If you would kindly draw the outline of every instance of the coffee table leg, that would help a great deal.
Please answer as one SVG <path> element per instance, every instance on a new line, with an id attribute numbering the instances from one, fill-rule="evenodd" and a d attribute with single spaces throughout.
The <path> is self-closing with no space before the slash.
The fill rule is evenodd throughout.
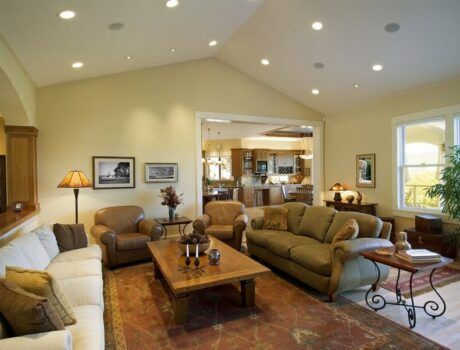
<path id="1" fill-rule="evenodd" d="M 163 277 L 161 270 L 160 270 L 158 265 L 154 259 L 152 259 L 153 263 L 153 266 L 154 280 L 162 279 Z"/>
<path id="2" fill-rule="evenodd" d="M 187 294 L 181 294 L 172 296 L 173 302 L 174 319 L 177 325 L 186 322 L 187 320 L 188 307 L 189 295 Z"/>
<path id="3" fill-rule="evenodd" d="M 249 280 L 240 281 L 241 289 L 241 294 L 242 306 L 245 307 L 253 307 L 255 304 L 255 282 L 253 279 Z"/>

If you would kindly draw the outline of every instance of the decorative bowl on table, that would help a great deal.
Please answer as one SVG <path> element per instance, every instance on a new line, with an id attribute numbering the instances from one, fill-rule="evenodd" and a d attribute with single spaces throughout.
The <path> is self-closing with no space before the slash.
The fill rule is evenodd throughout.
<path id="1" fill-rule="evenodd" d="M 196 252 L 196 246 L 198 245 L 199 254 L 207 250 L 210 246 L 210 241 L 207 235 L 202 235 L 195 231 L 193 233 L 187 234 L 182 235 L 178 242 L 179 248 L 185 255 L 186 251 L 187 243 L 189 246 L 189 253 L 192 257 Z"/>

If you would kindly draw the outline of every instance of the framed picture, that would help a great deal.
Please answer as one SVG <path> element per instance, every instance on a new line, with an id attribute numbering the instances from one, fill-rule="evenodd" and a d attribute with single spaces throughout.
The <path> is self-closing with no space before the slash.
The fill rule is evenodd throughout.
<path id="1" fill-rule="evenodd" d="M 93 156 L 93 189 L 110 189 L 131 188 L 135 188 L 135 157 L 111 157 Z"/>
<path id="2" fill-rule="evenodd" d="M 363 154 L 356 156 L 356 186 L 359 187 L 376 188 L 375 182 L 376 178 L 375 177 L 375 154 Z"/>
<path id="3" fill-rule="evenodd" d="M 145 183 L 167 183 L 178 182 L 178 163 L 145 163 Z"/>

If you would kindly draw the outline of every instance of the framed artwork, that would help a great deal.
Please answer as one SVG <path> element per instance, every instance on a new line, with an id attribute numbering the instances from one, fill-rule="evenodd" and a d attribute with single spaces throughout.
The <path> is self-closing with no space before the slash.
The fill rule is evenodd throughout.
<path id="1" fill-rule="evenodd" d="M 178 163 L 145 163 L 145 183 L 173 183 L 178 182 Z"/>
<path id="2" fill-rule="evenodd" d="M 135 188 L 135 157 L 111 157 L 93 156 L 93 189 L 112 189 L 131 188 Z"/>
<path id="3" fill-rule="evenodd" d="M 364 154 L 356 156 L 356 187 L 376 188 L 375 167 L 375 154 Z"/>

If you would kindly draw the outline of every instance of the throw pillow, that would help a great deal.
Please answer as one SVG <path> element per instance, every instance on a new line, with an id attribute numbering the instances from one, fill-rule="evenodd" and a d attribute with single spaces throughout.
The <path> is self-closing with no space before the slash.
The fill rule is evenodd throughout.
<path id="1" fill-rule="evenodd" d="M 0 312 L 6 320 L 13 334 L 17 336 L 60 330 L 64 330 L 64 325 L 54 309 L 47 299 L 25 291 L 21 288 L 13 283 L 4 279 L 0 279 Z"/>
<path id="2" fill-rule="evenodd" d="M 263 229 L 274 230 L 287 231 L 288 225 L 287 221 L 288 213 L 288 209 L 284 207 L 277 207 L 273 208 L 264 208 L 264 220 Z"/>
<path id="3" fill-rule="evenodd" d="M 49 302 L 53 307 L 66 327 L 67 325 L 76 324 L 76 318 L 69 300 L 63 289 L 62 289 L 57 280 L 48 273 L 44 271 L 22 269 L 17 267 L 6 267 L 6 279 L 14 283 L 26 291 L 48 299 Z"/>
<path id="4" fill-rule="evenodd" d="M 53 229 L 57 242 L 60 252 L 63 252 L 75 249 L 85 248 L 88 244 L 88 239 L 83 224 L 72 224 L 68 225 L 64 224 L 54 224 Z"/>
<path id="5" fill-rule="evenodd" d="M 45 224 L 37 228 L 32 231 L 38 238 L 40 242 L 45 249 L 51 261 L 59 254 L 59 250 L 56 238 L 52 229 L 50 225 Z"/>
<path id="6" fill-rule="evenodd" d="M 345 222 L 337 232 L 333 239 L 332 244 L 342 241 L 354 239 L 358 236 L 359 230 L 358 222 L 354 219 L 350 219 Z"/>

